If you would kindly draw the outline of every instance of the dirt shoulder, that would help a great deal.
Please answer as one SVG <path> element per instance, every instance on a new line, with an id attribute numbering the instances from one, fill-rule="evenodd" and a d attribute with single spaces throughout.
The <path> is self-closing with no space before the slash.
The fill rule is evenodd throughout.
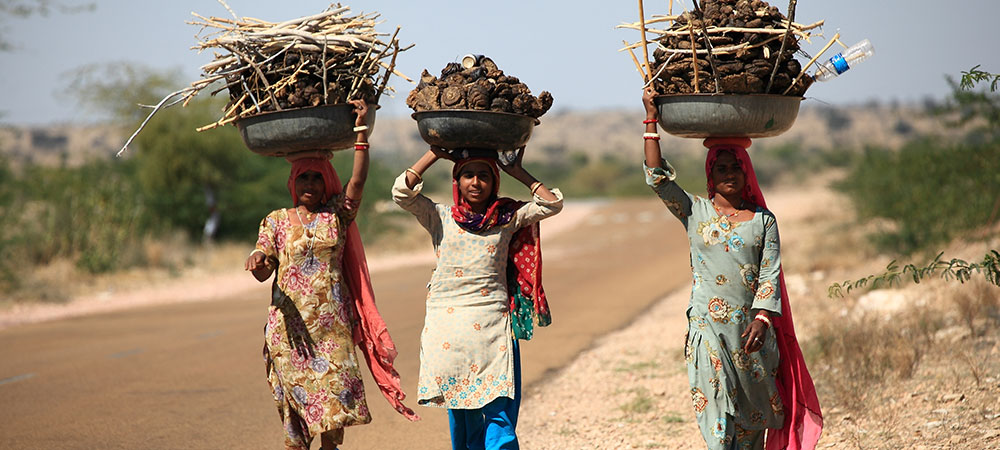
<path id="1" fill-rule="evenodd" d="M 769 206 L 777 215 L 782 236 L 785 271 L 800 340 L 825 412 L 825 429 L 818 448 L 979 448 L 1000 449 L 1000 343 L 995 325 L 998 321 L 995 298 L 1000 297 L 1000 288 L 983 284 L 966 285 L 936 280 L 837 299 L 828 299 L 827 288 L 832 282 L 882 272 L 889 259 L 866 250 L 864 230 L 854 225 L 846 200 L 827 188 L 823 181 L 768 193 Z M 525 449 L 571 449 L 705 448 L 694 419 L 683 357 L 684 317 L 690 289 L 685 288 L 669 294 L 627 327 L 606 336 L 564 368 L 526 391 L 518 430 Z M 955 244 L 945 253 L 972 260 L 1000 244 L 1000 237 L 978 245 Z"/>

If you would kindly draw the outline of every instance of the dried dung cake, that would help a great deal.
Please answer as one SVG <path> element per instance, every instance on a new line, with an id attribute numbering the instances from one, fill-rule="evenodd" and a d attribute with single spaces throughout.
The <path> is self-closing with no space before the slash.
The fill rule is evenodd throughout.
<path id="1" fill-rule="evenodd" d="M 686 12 L 672 18 L 672 26 L 666 30 L 649 30 L 663 35 L 656 41 L 651 72 L 655 76 L 654 86 L 659 94 L 716 93 L 716 74 L 720 92 L 736 94 L 760 94 L 765 92 L 786 33 L 787 18 L 774 6 L 760 0 L 703 0 L 700 4 L 704 19 L 700 19 L 698 12 Z M 814 80 L 811 76 L 802 76 L 793 87 L 792 83 L 801 72 L 801 63 L 793 57 L 799 50 L 799 38 L 809 38 L 807 30 L 821 23 L 808 27 L 792 23 L 792 34 L 787 36 L 787 42 L 769 93 L 802 96 Z M 709 36 L 711 55 L 706 47 L 705 38 L 706 31 Z M 692 45 L 697 53 L 696 59 L 692 54 Z"/>
<path id="2" fill-rule="evenodd" d="M 530 89 L 516 77 L 504 74 L 491 59 L 484 57 L 466 57 L 463 64 L 453 62 L 446 65 L 437 78 L 424 69 L 416 88 L 410 92 L 405 104 L 415 111 L 421 111 L 447 109 L 460 109 L 483 110 L 520 114 L 538 118 L 551 108 L 553 100 L 552 95 L 546 91 L 537 96 L 532 95 Z"/>

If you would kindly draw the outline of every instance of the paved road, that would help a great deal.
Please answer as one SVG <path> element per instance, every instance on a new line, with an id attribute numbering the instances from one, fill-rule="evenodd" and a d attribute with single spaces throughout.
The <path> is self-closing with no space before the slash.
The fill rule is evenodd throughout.
<path id="1" fill-rule="evenodd" d="M 281 449 L 282 438 L 279 420 L 265 380 L 261 351 L 268 293 L 264 284 L 257 289 L 217 301 L 155 306 L 15 327 L 0 332 L 0 449 L 219 449 Z M 618 202 L 597 208 L 571 229 L 544 241 L 545 283 L 553 313 L 553 325 L 536 331 L 535 339 L 522 345 L 523 381 L 528 388 L 567 363 L 605 333 L 622 327 L 668 292 L 689 282 L 688 253 L 682 229 L 657 200 L 652 199 Z M 400 353 L 397 363 L 406 393 L 415 392 L 418 366 L 418 341 L 423 322 L 423 301 L 431 266 L 419 265 L 373 273 L 377 299 Z M 424 419 L 411 424 L 389 408 L 369 377 L 364 380 L 374 420 L 371 425 L 348 428 L 344 449 L 448 449 L 447 417 L 443 410 L 417 407 L 413 396 L 409 403 Z"/>

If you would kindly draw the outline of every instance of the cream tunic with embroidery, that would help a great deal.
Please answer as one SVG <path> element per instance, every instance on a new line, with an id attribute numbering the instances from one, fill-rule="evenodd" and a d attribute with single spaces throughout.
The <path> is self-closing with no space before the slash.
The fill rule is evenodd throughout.
<path id="1" fill-rule="evenodd" d="M 466 232 L 452 219 L 450 206 L 435 203 L 420 193 L 422 183 L 410 189 L 406 186 L 405 173 L 396 179 L 392 192 L 395 202 L 415 216 L 420 224 L 430 233 L 435 251 L 437 264 L 430 281 L 426 305 L 425 326 L 421 335 L 420 368 L 418 387 L 418 404 L 457 409 L 478 409 L 499 397 L 514 398 L 512 338 L 508 296 L 505 279 L 509 244 L 514 233 L 521 228 L 558 213 L 562 207 L 562 196 L 557 189 L 551 190 L 558 200 L 550 202 L 537 196 L 517 210 L 514 218 L 505 226 L 496 226 L 483 233 Z"/>

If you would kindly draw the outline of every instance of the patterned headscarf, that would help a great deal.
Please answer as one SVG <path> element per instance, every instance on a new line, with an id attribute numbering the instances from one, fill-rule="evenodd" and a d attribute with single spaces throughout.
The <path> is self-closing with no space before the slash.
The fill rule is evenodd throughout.
<path id="1" fill-rule="evenodd" d="M 785 420 L 782 429 L 770 429 L 767 434 L 766 450 L 781 450 L 814 449 L 822 431 L 823 422 L 821 410 L 815 388 L 796 338 L 791 310 L 782 269 L 779 268 L 779 281 L 781 296 L 781 316 L 771 317 L 780 357 L 776 383 L 785 411 Z M 704 145 L 709 148 L 706 164 L 709 198 L 713 197 L 715 193 L 711 174 L 712 168 L 720 152 L 731 152 L 736 158 L 745 176 L 746 184 L 740 196 L 748 202 L 766 208 L 766 203 L 758 182 L 749 156 L 746 150 L 751 144 L 750 138 L 709 138 L 704 141 Z"/>
<path id="2" fill-rule="evenodd" d="M 457 161 L 453 168 L 453 196 L 452 217 L 459 226 L 468 231 L 476 233 L 483 232 L 495 226 L 503 226 L 510 222 L 519 208 L 526 203 L 509 198 L 498 198 L 500 171 L 496 159 L 485 157 L 472 157 Z M 511 240 L 508 253 L 507 276 L 508 293 L 512 320 L 516 337 L 527 340 L 531 339 L 533 331 L 532 315 L 539 327 L 551 324 L 551 315 L 541 280 L 542 264 L 540 245 L 540 226 L 537 222 L 515 232 Z M 459 179 L 462 168 L 473 162 L 481 162 L 490 167 L 494 181 L 486 213 L 480 214 L 475 212 L 461 195 L 459 189 Z"/>
<path id="3" fill-rule="evenodd" d="M 354 343 L 362 349 L 368 366 L 383 395 L 396 410 L 410 420 L 420 420 L 414 411 L 403 404 L 405 396 L 400 386 L 400 378 L 393 365 L 397 352 L 383 319 L 377 309 L 363 246 L 356 222 L 352 221 L 347 229 L 345 248 L 343 256 L 343 272 L 355 303 L 358 320 L 354 325 L 353 334 Z M 324 182 L 324 195 L 321 201 L 325 204 L 343 191 L 341 182 L 329 160 L 318 158 L 302 158 L 292 162 L 292 167 L 288 182 L 289 191 L 297 207 L 298 201 L 294 187 L 295 179 L 304 172 L 314 171 L 321 174 Z"/>

